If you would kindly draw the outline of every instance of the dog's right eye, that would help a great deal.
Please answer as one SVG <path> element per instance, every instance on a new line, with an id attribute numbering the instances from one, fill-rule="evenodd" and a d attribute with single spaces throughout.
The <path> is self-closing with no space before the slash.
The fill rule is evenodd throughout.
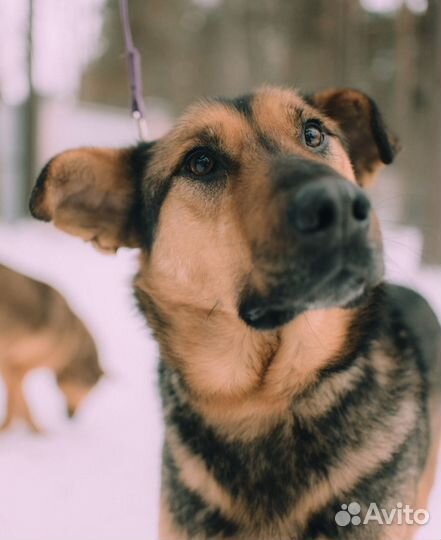
<path id="1" fill-rule="evenodd" d="M 318 122 L 314 121 L 309 121 L 305 123 L 304 132 L 304 140 L 307 146 L 316 149 L 323 145 L 325 138 L 325 134 L 321 126 Z"/>
<path id="2" fill-rule="evenodd" d="M 186 170 L 192 175 L 197 177 L 201 177 L 206 176 L 213 172 L 215 168 L 216 164 L 216 160 L 208 151 L 204 150 L 196 151 L 189 155 L 186 161 Z"/>

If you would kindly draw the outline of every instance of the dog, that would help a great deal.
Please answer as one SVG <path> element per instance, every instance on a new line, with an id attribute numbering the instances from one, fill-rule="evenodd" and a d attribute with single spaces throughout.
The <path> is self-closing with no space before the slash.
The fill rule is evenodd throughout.
<path id="1" fill-rule="evenodd" d="M 250 540 L 411 539 L 416 529 L 409 523 L 385 525 L 372 520 L 360 527 L 356 519 L 339 526 L 335 516 L 349 507 L 366 514 L 372 502 L 389 511 L 407 505 L 424 510 L 433 480 L 441 425 L 440 404 L 441 384 L 440 325 L 424 298 L 408 289 L 384 283 L 380 227 L 365 191 L 382 165 L 392 162 L 400 146 L 388 130 L 373 99 L 354 89 L 332 89 L 305 96 L 293 90 L 266 87 L 235 99 L 210 98 L 191 107 L 164 138 L 125 149 L 85 148 L 63 152 L 48 163 L 37 180 L 29 203 L 33 216 L 92 243 L 101 250 L 112 252 L 123 246 L 140 249 L 140 270 L 134 280 L 135 295 L 160 347 L 160 385 L 166 429 L 163 449 L 160 530 L 160 540 L 231 539 Z"/>
<path id="2" fill-rule="evenodd" d="M 37 433 L 42 431 L 33 419 L 23 393 L 22 384 L 26 375 L 33 369 L 45 367 L 54 371 L 58 385 L 65 397 L 67 416 L 73 417 L 78 407 L 88 393 L 97 383 L 103 374 L 98 358 L 97 350 L 93 339 L 81 320 L 72 312 L 64 298 L 56 290 L 45 284 L 30 278 L 0 264 L 0 373 L 7 389 L 7 410 L 0 431 L 8 428 L 15 419 L 22 419 L 27 423 L 31 430 Z"/>

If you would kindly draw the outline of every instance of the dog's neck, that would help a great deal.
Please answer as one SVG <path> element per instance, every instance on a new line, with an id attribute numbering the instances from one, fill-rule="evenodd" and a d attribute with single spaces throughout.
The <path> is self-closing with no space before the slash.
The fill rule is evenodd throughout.
<path id="1" fill-rule="evenodd" d="M 145 314 L 159 344 L 162 362 L 178 374 L 187 390 L 193 406 L 202 414 L 207 421 L 215 425 L 222 421 L 222 427 L 252 437 L 285 414 L 293 398 L 315 382 L 321 371 L 330 365 L 343 355 L 348 339 L 348 333 L 355 315 L 355 310 L 334 309 L 310 311 L 301 315 L 279 330 L 264 332 L 252 330 L 235 314 L 218 309 L 207 309 L 177 302 L 162 295 L 161 291 L 149 289 L 141 275 L 136 279 L 136 288 L 140 307 Z"/>

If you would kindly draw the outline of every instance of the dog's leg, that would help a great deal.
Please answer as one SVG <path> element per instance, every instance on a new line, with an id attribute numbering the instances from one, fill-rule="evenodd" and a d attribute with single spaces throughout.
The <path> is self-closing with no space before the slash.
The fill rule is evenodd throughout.
<path id="1" fill-rule="evenodd" d="M 2 371 L 2 373 L 5 385 L 6 395 L 7 395 L 5 415 L 3 421 L 0 425 L 0 432 L 8 429 L 11 424 L 13 420 L 14 401 L 13 394 L 11 391 L 11 387 L 9 378 L 5 372 L 6 371 Z"/>
<path id="2" fill-rule="evenodd" d="M 6 414 L 2 424 L 0 427 L 0 431 L 9 428 L 14 419 L 19 418 L 23 419 L 34 433 L 40 433 L 41 431 L 33 419 L 24 395 L 22 385 L 26 371 L 18 368 L 7 368 L 2 371 L 7 390 L 7 405 Z"/>

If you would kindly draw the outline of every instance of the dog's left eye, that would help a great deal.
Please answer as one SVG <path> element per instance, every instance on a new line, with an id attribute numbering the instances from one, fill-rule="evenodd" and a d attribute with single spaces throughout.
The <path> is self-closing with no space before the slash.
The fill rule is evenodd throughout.
<path id="1" fill-rule="evenodd" d="M 209 174 L 214 170 L 216 163 L 215 159 L 210 153 L 205 150 L 201 150 L 193 153 L 188 157 L 186 164 L 187 169 L 192 175 L 200 177 L 205 176 Z"/>
<path id="2" fill-rule="evenodd" d="M 306 122 L 304 129 L 304 138 L 306 145 L 313 148 L 317 148 L 321 146 L 325 139 L 325 134 L 322 129 L 320 125 L 314 122 Z"/>

